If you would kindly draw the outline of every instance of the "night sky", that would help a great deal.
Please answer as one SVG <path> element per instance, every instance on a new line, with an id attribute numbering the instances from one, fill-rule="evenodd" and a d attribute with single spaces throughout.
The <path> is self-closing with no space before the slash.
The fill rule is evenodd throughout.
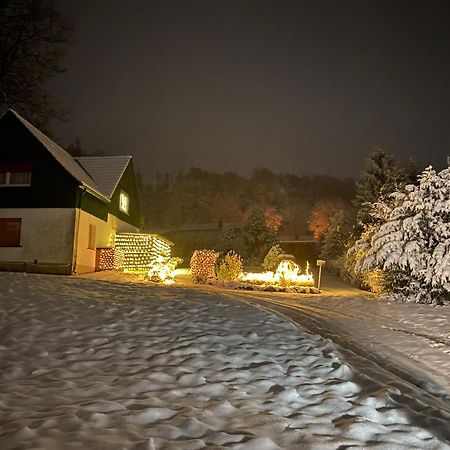
<path id="1" fill-rule="evenodd" d="M 52 124 L 60 143 L 64 146 L 77 135 L 86 151 L 101 149 L 107 154 L 132 154 L 142 175 L 150 180 L 157 171 L 172 171 L 193 166 L 216 171 L 236 171 L 244 175 L 256 167 L 268 167 L 274 171 L 302 174 L 326 173 L 342 177 L 357 176 L 370 149 L 383 144 L 402 160 L 414 158 L 421 169 L 430 164 L 441 170 L 450 154 L 450 2 L 446 0 L 400 1 L 361 0 L 319 1 L 182 0 L 178 1 L 58 0 L 55 6 L 71 19 L 74 29 L 65 60 L 67 72 L 52 79 L 48 88 L 68 110 L 68 122 Z"/>

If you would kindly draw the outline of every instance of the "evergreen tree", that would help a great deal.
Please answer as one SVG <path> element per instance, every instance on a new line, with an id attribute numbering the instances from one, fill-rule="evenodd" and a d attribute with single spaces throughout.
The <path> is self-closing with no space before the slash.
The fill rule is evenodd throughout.
<path id="1" fill-rule="evenodd" d="M 430 303 L 442 303 L 450 299 L 450 169 L 446 169 L 437 174 L 430 166 L 419 176 L 419 186 L 408 185 L 404 192 L 396 192 L 393 196 L 395 205 L 386 207 L 390 211 L 386 220 L 373 235 L 366 257 L 362 261 L 358 269 L 381 268 L 387 273 L 386 282 L 392 292 L 410 301 Z"/>
<path id="2" fill-rule="evenodd" d="M 244 227 L 239 230 L 229 230 L 224 237 L 224 243 L 227 248 L 232 248 L 242 255 L 246 261 L 250 260 L 250 263 L 259 264 L 268 251 L 276 242 L 275 231 L 267 226 L 266 219 L 263 211 L 259 209 L 254 209 L 246 221 Z"/>
<path id="3" fill-rule="evenodd" d="M 360 287 L 375 292 L 379 292 L 383 290 L 384 275 L 380 269 L 372 269 L 358 270 L 361 261 L 365 259 L 373 236 L 386 221 L 395 203 L 390 193 L 403 189 L 406 184 L 412 182 L 414 177 L 414 166 L 410 163 L 404 166 L 400 165 L 392 155 L 382 148 L 377 148 L 370 154 L 357 186 L 355 198 L 353 203 L 355 210 L 353 218 L 353 225 L 347 228 L 349 239 L 344 247 L 338 228 L 331 228 L 329 235 L 325 236 L 325 242 L 322 253 L 331 255 L 336 253 L 340 247 L 344 252 L 338 259 L 340 273 L 343 278 Z"/>
<path id="4" fill-rule="evenodd" d="M 348 245 L 351 240 L 353 229 L 353 224 L 348 214 L 341 210 L 330 219 L 329 227 L 324 236 L 321 251 L 321 257 L 330 260 L 336 260 L 340 257 L 347 251 Z"/>
<path id="5" fill-rule="evenodd" d="M 356 193 L 354 204 L 357 222 L 362 231 L 365 227 L 378 221 L 373 216 L 372 212 L 373 204 L 379 201 L 385 201 L 391 193 L 398 190 L 408 182 L 412 181 L 405 167 L 401 166 L 393 156 L 383 148 L 379 147 L 372 152 L 369 156 L 365 167 L 357 184 Z"/>

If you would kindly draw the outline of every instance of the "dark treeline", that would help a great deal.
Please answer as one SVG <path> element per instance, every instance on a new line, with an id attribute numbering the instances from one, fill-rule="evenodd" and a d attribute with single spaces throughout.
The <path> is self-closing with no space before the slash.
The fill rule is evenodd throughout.
<path id="1" fill-rule="evenodd" d="M 146 228 L 150 230 L 167 230 L 181 227 L 186 224 L 220 223 L 244 221 L 254 209 L 264 210 L 268 224 L 272 223 L 274 228 L 281 228 L 294 239 L 301 235 L 311 233 L 308 226 L 312 210 L 319 201 L 339 201 L 349 205 L 355 194 L 355 183 L 353 179 L 341 179 L 326 175 L 314 175 L 300 176 L 292 174 L 277 174 L 268 169 L 263 168 L 255 169 L 249 178 L 231 172 L 222 174 L 191 167 L 190 170 L 173 175 L 169 174 L 158 174 L 154 183 L 141 186 L 141 205 L 144 215 Z"/>

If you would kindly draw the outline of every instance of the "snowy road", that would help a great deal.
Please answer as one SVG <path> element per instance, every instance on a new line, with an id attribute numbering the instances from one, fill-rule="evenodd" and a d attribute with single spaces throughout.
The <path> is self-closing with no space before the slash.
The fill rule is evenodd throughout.
<path id="1" fill-rule="evenodd" d="M 357 361 L 348 359 L 334 343 L 270 312 L 236 300 L 221 292 L 113 283 L 63 277 L 0 273 L 0 449 L 171 449 L 231 448 L 264 450 L 277 449 L 334 449 L 370 447 L 390 449 L 449 449 L 449 416 L 443 396 L 432 396 L 407 382 L 387 380 L 383 369 L 373 365 L 373 377 L 368 377 Z"/>
<path id="2" fill-rule="evenodd" d="M 350 350 L 368 359 L 438 398 L 450 403 L 450 308 L 413 304 L 394 304 L 368 296 L 364 298 L 352 297 L 302 296 L 292 296 L 276 294 L 240 292 L 231 296 L 270 311 L 285 315 L 294 321 L 307 327 L 309 331 L 319 334 L 341 345 L 344 351 Z"/>
<path id="3" fill-rule="evenodd" d="M 331 340 L 338 345 L 337 352 L 351 365 L 356 377 L 361 377 L 360 383 L 374 386 L 397 386 L 403 395 L 397 397 L 398 402 L 416 412 L 427 410 L 425 415 L 413 413 L 417 422 L 432 423 L 434 414 L 443 419 L 450 413 L 449 369 L 450 357 L 450 342 L 447 335 L 436 335 L 436 330 L 414 331 L 400 324 L 395 316 L 375 315 L 364 309 L 352 309 L 352 306 L 361 306 L 362 299 L 357 300 L 358 305 L 352 305 L 352 299 L 347 298 L 340 304 L 334 299 L 324 297 L 296 298 L 283 297 L 278 294 L 256 293 L 230 294 L 234 298 L 269 312 L 274 312 L 291 320 L 306 328 L 310 332 Z M 445 433 L 446 439 L 450 439 L 450 423 Z M 369 302 L 379 308 L 379 300 Z M 427 357 L 420 361 L 421 354 Z M 445 411 L 443 415 L 439 414 L 439 410 Z M 434 358 L 433 365 L 428 364 Z M 383 323 L 375 323 L 381 319 Z M 435 425 L 439 426 L 439 419 Z"/>

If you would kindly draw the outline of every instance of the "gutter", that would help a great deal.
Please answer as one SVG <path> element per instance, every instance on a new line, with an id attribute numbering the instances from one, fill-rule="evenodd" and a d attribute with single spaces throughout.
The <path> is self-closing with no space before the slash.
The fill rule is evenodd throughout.
<path id="1" fill-rule="evenodd" d="M 85 191 L 83 192 L 88 192 L 106 203 L 111 203 L 111 199 L 105 196 L 92 188 L 84 183 L 83 182 L 81 186 L 80 187 Z"/>

